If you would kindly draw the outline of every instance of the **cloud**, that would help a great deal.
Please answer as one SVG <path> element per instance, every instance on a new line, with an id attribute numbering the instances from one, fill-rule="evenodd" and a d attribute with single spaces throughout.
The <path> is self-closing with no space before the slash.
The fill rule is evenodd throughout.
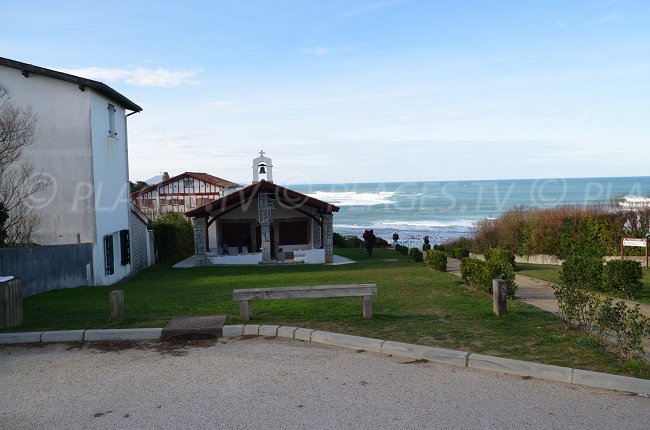
<path id="1" fill-rule="evenodd" d="M 217 108 L 228 108 L 232 107 L 236 105 L 235 102 L 227 100 L 213 100 L 215 101 L 210 101 L 205 103 L 205 106 Z"/>
<path id="2" fill-rule="evenodd" d="M 86 68 L 80 68 L 58 69 L 61 71 L 67 73 L 101 81 L 122 81 L 132 85 L 140 86 L 163 87 L 171 87 L 183 85 L 191 85 L 199 83 L 194 79 L 202 70 L 197 68 L 178 70 L 173 70 L 162 68 L 146 68 L 138 67 L 116 68 L 88 67 Z"/>
<path id="3" fill-rule="evenodd" d="M 322 56 L 331 54 L 335 50 L 331 48 L 321 47 L 312 47 L 310 48 L 304 48 L 303 47 L 302 52 L 306 54 Z"/>

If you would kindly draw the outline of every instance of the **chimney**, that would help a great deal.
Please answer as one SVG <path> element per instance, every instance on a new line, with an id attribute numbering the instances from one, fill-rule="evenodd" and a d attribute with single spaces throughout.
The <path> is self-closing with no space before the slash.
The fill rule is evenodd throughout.
<path id="1" fill-rule="evenodd" d="M 170 177 L 168 172 L 163 172 L 162 179 L 162 181 L 166 181 L 169 180 Z"/>

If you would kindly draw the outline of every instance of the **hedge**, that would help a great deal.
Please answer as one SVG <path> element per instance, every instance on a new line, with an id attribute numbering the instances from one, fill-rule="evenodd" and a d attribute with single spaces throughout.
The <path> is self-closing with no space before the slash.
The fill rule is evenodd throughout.
<path id="1" fill-rule="evenodd" d="M 429 267 L 433 269 L 438 271 L 445 272 L 447 265 L 447 256 L 445 252 L 438 250 L 428 250 L 425 255 L 426 255 L 426 262 Z"/>

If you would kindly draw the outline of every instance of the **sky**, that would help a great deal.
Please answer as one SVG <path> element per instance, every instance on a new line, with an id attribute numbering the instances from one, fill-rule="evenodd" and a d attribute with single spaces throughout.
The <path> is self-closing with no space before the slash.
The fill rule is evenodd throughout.
<path id="1" fill-rule="evenodd" d="M 0 56 L 105 82 L 144 109 L 128 118 L 130 178 L 142 181 L 166 171 L 173 175 L 186 171 L 205 172 L 244 184 L 252 179 L 252 160 L 262 149 L 273 161 L 275 183 L 289 184 L 426 181 L 524 178 L 650 176 L 650 1 L 601 0 L 463 1 L 450 0 L 268 1 L 66 1 L 0 0 L 4 18 L 0 31 Z"/>

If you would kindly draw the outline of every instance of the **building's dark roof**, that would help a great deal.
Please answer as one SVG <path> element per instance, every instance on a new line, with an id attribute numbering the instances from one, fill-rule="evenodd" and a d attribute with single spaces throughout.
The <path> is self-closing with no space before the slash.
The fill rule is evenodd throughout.
<path id="1" fill-rule="evenodd" d="M 80 88 L 85 87 L 92 88 L 118 104 L 129 110 L 136 112 L 142 111 L 142 108 L 124 96 L 105 84 L 97 81 L 45 68 L 0 57 L 0 65 L 17 69 L 27 74 L 31 73 L 65 81 L 73 83 L 80 86 Z"/>
<path id="2" fill-rule="evenodd" d="M 260 192 L 265 192 L 272 193 L 274 198 L 281 201 L 286 206 L 298 208 L 305 206 L 313 207 L 325 213 L 339 212 L 339 207 L 284 187 L 263 180 L 255 184 L 253 184 L 193 210 L 186 212 L 186 216 L 191 217 L 198 217 L 213 216 L 229 210 L 233 207 L 244 203 L 248 200 L 253 198 Z"/>
<path id="3" fill-rule="evenodd" d="M 206 173 L 198 172 L 184 172 L 184 173 L 177 175 L 159 183 L 143 188 L 131 194 L 133 198 L 156 189 L 167 184 L 181 179 L 184 177 L 189 177 L 223 188 L 238 188 L 240 185 L 218 177 Z"/>

